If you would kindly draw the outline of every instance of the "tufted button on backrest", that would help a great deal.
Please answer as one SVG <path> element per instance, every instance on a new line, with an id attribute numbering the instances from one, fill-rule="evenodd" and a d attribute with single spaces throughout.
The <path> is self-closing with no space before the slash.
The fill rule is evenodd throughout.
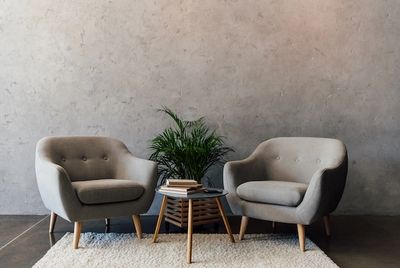
<path id="1" fill-rule="evenodd" d="M 121 142 L 115 139 L 104 137 L 50 137 L 42 140 L 38 149 L 39 155 L 61 166 L 66 170 L 72 181 L 99 179 L 106 179 L 115 178 L 118 166 L 118 160 L 124 157 L 128 150 L 126 146 Z"/>
<path id="2" fill-rule="evenodd" d="M 315 172 L 325 168 L 336 167 L 346 156 L 346 149 L 344 145 L 341 141 L 334 139 L 321 138 L 291 137 L 289 138 L 277 138 L 271 139 L 260 144 L 257 148 L 254 153 L 258 157 L 264 159 L 265 177 L 270 179 L 297 182 L 308 183 Z"/>

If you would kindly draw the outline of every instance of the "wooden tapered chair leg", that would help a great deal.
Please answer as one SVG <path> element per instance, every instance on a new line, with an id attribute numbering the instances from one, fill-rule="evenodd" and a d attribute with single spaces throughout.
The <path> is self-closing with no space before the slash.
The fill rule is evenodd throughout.
<path id="1" fill-rule="evenodd" d="M 74 232 L 73 245 L 73 249 L 78 249 L 79 245 L 79 242 L 81 233 L 82 223 L 80 222 L 75 222 L 74 225 Z"/>
<path id="2" fill-rule="evenodd" d="M 106 226 L 110 226 L 110 218 L 105 218 L 105 222 Z"/>
<path id="3" fill-rule="evenodd" d="M 49 229 L 49 233 L 53 233 L 55 225 L 57 218 L 57 214 L 56 214 L 53 212 L 51 212 L 50 218 Z"/>
<path id="4" fill-rule="evenodd" d="M 323 218 L 325 229 L 326 234 L 329 238 L 331 235 L 330 220 L 330 219 L 329 215 L 325 216 Z"/>
<path id="5" fill-rule="evenodd" d="M 300 249 L 303 253 L 305 250 L 305 226 L 301 224 L 297 224 L 298 235 L 299 241 Z"/>
<path id="6" fill-rule="evenodd" d="M 241 220 L 240 231 L 239 236 L 239 240 L 242 240 L 244 236 L 247 226 L 249 218 L 246 216 L 242 216 Z"/>
<path id="7" fill-rule="evenodd" d="M 136 232 L 138 238 L 141 239 L 142 237 L 142 230 L 141 226 L 140 215 L 133 215 L 132 217 Z"/>

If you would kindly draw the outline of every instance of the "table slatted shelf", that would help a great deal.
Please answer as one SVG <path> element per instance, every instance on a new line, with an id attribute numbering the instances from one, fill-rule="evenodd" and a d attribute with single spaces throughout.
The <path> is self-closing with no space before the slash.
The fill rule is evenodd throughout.
<path id="1" fill-rule="evenodd" d="M 200 200 L 193 200 L 193 226 L 212 223 L 220 221 L 220 216 L 218 207 L 214 199 L 204 199 Z M 179 199 L 179 198 L 168 197 L 166 209 L 164 215 L 166 221 L 179 227 L 188 227 L 188 208 L 189 204 L 188 200 Z"/>

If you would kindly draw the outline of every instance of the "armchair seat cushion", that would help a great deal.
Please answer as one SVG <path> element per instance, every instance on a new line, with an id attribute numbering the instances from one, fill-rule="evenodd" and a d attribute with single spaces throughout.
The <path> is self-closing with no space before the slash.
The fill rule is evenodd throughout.
<path id="1" fill-rule="evenodd" d="M 87 205 L 110 203 L 129 201 L 135 200 L 141 197 L 144 192 L 144 188 L 137 183 L 133 181 L 129 180 L 113 179 L 98 179 L 94 180 L 76 181 L 71 183 L 80 201 L 84 204 L 89 204 Z"/>
<path id="2" fill-rule="evenodd" d="M 237 193 L 240 198 L 252 202 L 262 203 L 286 206 L 294 207 L 298 206 L 301 202 L 307 189 L 308 184 L 294 182 L 278 181 L 252 181 L 241 184 L 237 189 Z"/>

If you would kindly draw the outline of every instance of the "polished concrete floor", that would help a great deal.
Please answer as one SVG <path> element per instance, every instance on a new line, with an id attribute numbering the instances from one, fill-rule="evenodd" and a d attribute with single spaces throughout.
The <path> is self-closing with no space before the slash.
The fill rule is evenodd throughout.
<path id="1" fill-rule="evenodd" d="M 332 238 L 327 238 L 324 234 L 323 225 L 320 221 L 306 228 L 307 236 L 313 241 L 335 262 L 341 267 L 400 267 L 400 217 L 372 216 L 332 216 Z M 0 267 L 30 267 L 44 255 L 49 248 L 67 232 L 73 232 L 73 225 L 59 218 L 53 235 L 48 234 L 49 216 L 0 216 Z M 125 218 L 111 219 L 111 226 L 107 229 L 103 220 L 86 222 L 81 232 L 115 232 L 128 233 L 134 231 L 130 218 Z M 248 227 L 248 233 L 267 233 L 272 232 L 271 222 L 250 219 Z M 142 216 L 142 223 L 143 232 L 152 234 L 156 221 L 156 216 Z M 194 231 L 207 233 L 218 232 L 224 233 L 223 224 L 198 226 Z M 296 233 L 296 225 L 277 224 L 275 232 L 284 233 Z M 229 218 L 233 232 L 238 233 L 240 224 L 240 218 L 233 216 Z M 181 232 L 185 231 L 171 225 L 167 231 L 164 224 L 161 232 Z"/>

